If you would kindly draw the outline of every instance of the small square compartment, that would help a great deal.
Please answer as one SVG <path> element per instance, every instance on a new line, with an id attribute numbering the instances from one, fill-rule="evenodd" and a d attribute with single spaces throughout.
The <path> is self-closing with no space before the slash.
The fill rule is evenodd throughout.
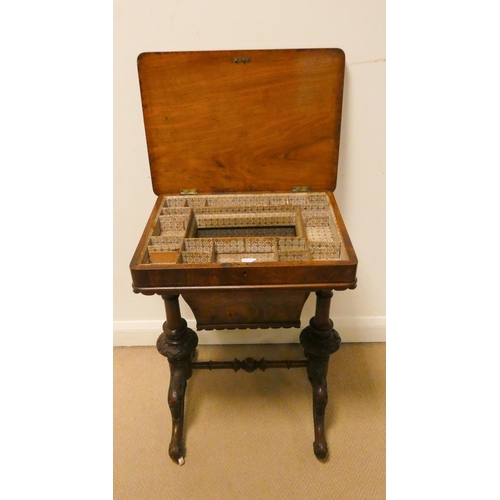
<path id="1" fill-rule="evenodd" d="M 265 253 L 216 253 L 216 262 L 221 263 L 242 263 L 265 262 L 273 262 L 277 261 L 276 254 L 275 252 Z"/>
<path id="2" fill-rule="evenodd" d="M 149 243 L 150 247 L 161 247 L 167 251 L 177 251 L 181 249 L 184 240 L 182 236 L 174 236 L 156 235 L 152 235 Z"/>
<path id="3" fill-rule="evenodd" d="M 245 250 L 245 242 L 244 238 L 215 238 L 214 241 L 214 248 L 216 253 L 233 253 L 242 254 Z"/>
<path id="4" fill-rule="evenodd" d="M 311 255 L 312 260 L 318 261 L 321 260 L 330 260 L 339 259 L 341 256 L 341 248 L 342 246 L 340 242 L 309 242 L 309 248 Z"/>
<path id="5" fill-rule="evenodd" d="M 204 264 L 212 262 L 212 258 L 213 252 L 197 252 L 181 251 L 181 259 L 182 263 L 189 264 Z"/>
<path id="6" fill-rule="evenodd" d="M 279 262 L 287 262 L 304 261 L 308 261 L 310 258 L 309 251 L 306 249 L 297 249 L 295 250 L 282 250 L 278 251 L 278 258 Z"/>
<path id="7" fill-rule="evenodd" d="M 213 248 L 213 239 L 209 238 L 186 238 L 184 241 L 184 250 L 190 252 L 212 252 Z"/>
<path id="8" fill-rule="evenodd" d="M 167 204 L 167 206 L 172 207 L 184 207 L 186 206 L 187 198 L 184 196 L 180 196 L 176 197 L 172 196 L 166 200 Z"/>
<path id="9" fill-rule="evenodd" d="M 246 252 L 257 253 L 274 253 L 277 248 L 277 242 L 276 238 L 269 238 L 261 237 L 263 238 L 253 237 L 245 238 L 245 246 Z"/>
<path id="10" fill-rule="evenodd" d="M 150 263 L 177 263 L 179 256 L 179 251 L 175 251 L 164 249 L 161 247 L 148 247 L 149 259 Z"/>

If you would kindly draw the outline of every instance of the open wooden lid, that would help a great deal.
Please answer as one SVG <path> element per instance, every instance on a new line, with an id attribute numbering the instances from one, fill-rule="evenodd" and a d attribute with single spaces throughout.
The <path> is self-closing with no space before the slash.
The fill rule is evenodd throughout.
<path id="1" fill-rule="evenodd" d="M 137 57 L 146 136 L 154 191 L 157 195 L 177 193 L 185 189 L 197 189 L 199 193 L 265 191 L 289 191 L 298 186 L 308 186 L 313 190 L 335 190 L 337 176 L 345 58 L 341 49 L 287 49 L 283 50 L 254 50 L 144 53 Z"/>

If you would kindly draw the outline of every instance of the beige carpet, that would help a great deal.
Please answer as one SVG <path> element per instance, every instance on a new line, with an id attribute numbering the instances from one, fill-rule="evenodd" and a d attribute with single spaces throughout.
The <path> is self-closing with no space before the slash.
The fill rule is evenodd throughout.
<path id="1" fill-rule="evenodd" d="M 168 362 L 152 347 L 117 347 L 114 352 L 114 499 L 120 500 L 176 499 L 181 500 L 216 499 L 341 499 L 373 500 L 385 498 L 385 343 L 342 344 L 340 350 L 331 357 L 328 379 L 329 399 L 326 415 L 326 432 L 330 455 L 324 463 L 316 459 L 313 452 L 312 395 L 305 369 L 270 369 L 265 372 L 246 373 L 229 370 L 196 370 L 189 381 L 186 399 L 186 464 L 181 467 L 170 460 L 168 454 L 171 426 L 166 398 L 169 378 Z M 302 359 L 302 351 L 299 344 L 291 345 L 221 346 L 199 346 L 198 361 L 242 359 L 248 356 L 270 359 Z"/>

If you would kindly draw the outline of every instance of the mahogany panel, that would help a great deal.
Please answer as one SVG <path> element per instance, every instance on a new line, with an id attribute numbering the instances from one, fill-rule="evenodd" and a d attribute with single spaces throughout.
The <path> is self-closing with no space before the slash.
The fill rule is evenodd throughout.
<path id="1" fill-rule="evenodd" d="M 182 296 L 192 310 L 197 321 L 198 330 L 246 328 L 259 328 L 300 327 L 300 315 L 306 300 L 309 295 L 309 291 L 297 290 L 284 290 L 280 291 L 265 289 L 259 290 L 239 290 L 237 294 L 232 290 L 215 290 L 183 292 Z"/>

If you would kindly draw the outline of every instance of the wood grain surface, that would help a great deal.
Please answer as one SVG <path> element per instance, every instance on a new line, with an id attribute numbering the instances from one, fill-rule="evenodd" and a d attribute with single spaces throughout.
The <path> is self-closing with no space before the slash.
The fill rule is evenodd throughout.
<path id="1" fill-rule="evenodd" d="M 195 188 L 200 192 L 289 191 L 295 186 L 308 185 L 313 190 L 335 190 L 337 176 L 345 58 L 341 49 L 255 50 L 158 53 L 143 53 L 137 58 L 146 135 L 154 191 L 157 195 L 178 192 L 182 189 Z"/>

